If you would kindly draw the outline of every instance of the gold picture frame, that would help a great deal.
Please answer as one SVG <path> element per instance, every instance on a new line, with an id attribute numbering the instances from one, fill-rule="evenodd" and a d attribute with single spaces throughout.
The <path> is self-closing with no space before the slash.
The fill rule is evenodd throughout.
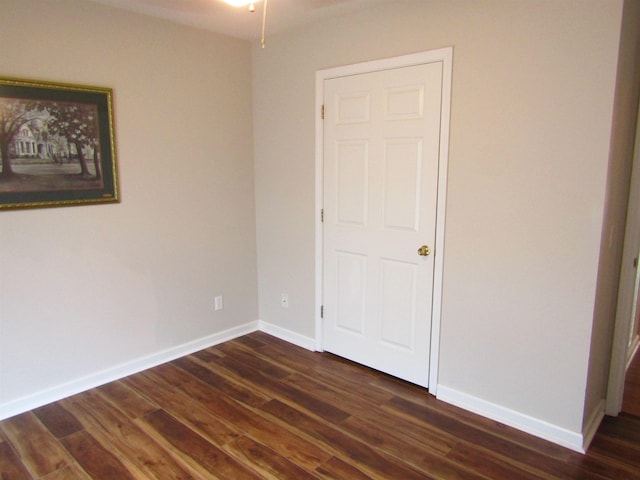
<path id="1" fill-rule="evenodd" d="M 113 107 L 113 91 L 109 88 L 0 77 L 0 210 L 7 209 L 50 207 L 110 203 L 119 202 Z"/>

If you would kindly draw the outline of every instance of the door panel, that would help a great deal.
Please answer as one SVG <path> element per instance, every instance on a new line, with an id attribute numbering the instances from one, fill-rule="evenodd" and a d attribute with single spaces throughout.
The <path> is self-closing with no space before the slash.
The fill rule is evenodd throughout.
<path id="1" fill-rule="evenodd" d="M 336 251 L 337 268 L 336 291 L 337 291 L 336 306 L 336 326 L 341 329 L 364 336 L 366 284 L 366 267 L 367 257 L 363 255 Z"/>
<path id="2" fill-rule="evenodd" d="M 433 256 L 419 256 L 417 250 L 422 245 L 434 246 L 438 173 L 442 78 L 442 62 L 424 64 L 324 80 L 324 160 L 323 289 L 324 316 L 323 325 L 323 349 L 421 385 L 428 386 L 430 332 L 434 265 Z"/>
<path id="3" fill-rule="evenodd" d="M 400 262 L 393 260 L 381 259 L 380 302 L 380 340 L 388 345 L 402 348 L 411 351 L 414 346 L 414 336 L 417 308 L 416 296 L 417 272 L 416 265 L 404 262 Z"/>
<path id="4" fill-rule="evenodd" d="M 411 139 L 389 140 L 385 142 L 385 149 L 383 171 L 383 188 L 384 228 L 389 229 L 396 229 L 417 231 L 419 223 L 420 201 L 421 160 L 422 156 L 421 139 Z"/>
<path id="5" fill-rule="evenodd" d="M 335 157 L 337 164 L 337 194 L 338 223 L 364 226 L 367 218 L 368 192 L 368 143 L 360 141 L 337 142 Z"/>

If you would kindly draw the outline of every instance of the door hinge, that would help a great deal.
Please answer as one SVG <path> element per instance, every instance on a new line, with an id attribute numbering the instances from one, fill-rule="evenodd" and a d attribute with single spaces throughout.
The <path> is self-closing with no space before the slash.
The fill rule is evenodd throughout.
<path id="1" fill-rule="evenodd" d="M 324 306 L 321 306 L 320 311 L 320 317 L 323 318 L 324 318 Z"/>
<path id="2" fill-rule="evenodd" d="M 325 119 L 325 106 L 324 103 L 321 107 L 321 119 Z"/>
<path id="3" fill-rule="evenodd" d="M 324 221 L 324 209 L 321 209 L 320 215 L 321 223 L 325 222 Z"/>

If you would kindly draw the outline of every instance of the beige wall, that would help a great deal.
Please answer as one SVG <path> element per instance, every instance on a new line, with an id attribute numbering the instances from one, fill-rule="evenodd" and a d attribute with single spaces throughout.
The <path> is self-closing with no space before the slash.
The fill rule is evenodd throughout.
<path id="1" fill-rule="evenodd" d="M 103 7 L 85 0 L 0 0 L 0 75 L 113 87 L 122 204 L 0 212 L 0 407 L 66 384 L 222 331 L 257 319 L 257 301 L 251 119 L 251 55 L 249 43 Z M 224 311 L 213 313 L 213 296 L 224 294 Z"/>
<path id="2" fill-rule="evenodd" d="M 600 251 L 622 2 L 602 0 L 574 1 L 437 0 L 392 2 L 350 16 L 313 25 L 287 34 L 269 36 L 266 50 L 253 46 L 255 157 L 260 318 L 310 337 L 314 336 L 314 74 L 318 69 L 449 46 L 454 46 L 453 84 L 440 369 L 440 383 L 445 387 L 573 432 L 581 432 Z M 279 307 L 280 292 L 289 293 L 290 309 Z M 622 240 L 621 232 L 615 231 L 611 243 L 617 247 Z"/>

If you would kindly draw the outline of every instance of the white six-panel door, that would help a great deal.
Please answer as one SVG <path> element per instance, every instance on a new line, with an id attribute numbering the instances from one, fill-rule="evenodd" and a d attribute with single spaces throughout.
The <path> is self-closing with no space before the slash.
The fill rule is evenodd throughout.
<path id="1" fill-rule="evenodd" d="M 425 387 L 429 386 L 429 359 L 434 271 L 434 252 L 418 251 L 423 245 L 433 250 L 436 236 L 436 217 L 443 71 L 441 61 L 325 80 L 324 85 L 323 194 L 324 200 L 323 245 L 323 302 L 322 345 L 325 350 Z"/>

